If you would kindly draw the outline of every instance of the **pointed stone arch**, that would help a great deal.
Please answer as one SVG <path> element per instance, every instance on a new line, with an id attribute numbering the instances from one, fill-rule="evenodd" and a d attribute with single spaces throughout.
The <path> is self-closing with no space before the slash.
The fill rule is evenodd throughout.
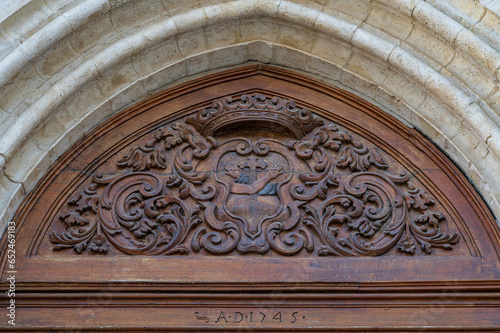
<path id="1" fill-rule="evenodd" d="M 202 3 L 161 1 L 114 1 L 94 0 L 75 3 L 67 1 L 19 2 L 20 9 L 11 4 L 2 24 L 5 40 L 0 68 L 0 109 L 2 113 L 0 149 L 0 163 L 4 172 L 0 182 L 5 194 L 0 200 L 3 228 L 21 201 L 55 160 L 82 136 L 110 116 L 160 90 L 197 76 L 253 62 L 282 66 L 329 82 L 366 99 L 417 128 L 451 156 L 473 182 L 497 216 L 500 211 L 498 200 L 500 182 L 497 171 L 499 167 L 498 90 L 499 43 L 497 30 L 498 14 L 493 3 L 432 1 L 409 2 L 403 1 L 331 1 L 324 4 L 310 1 L 244 1 L 225 3 L 215 0 Z"/>

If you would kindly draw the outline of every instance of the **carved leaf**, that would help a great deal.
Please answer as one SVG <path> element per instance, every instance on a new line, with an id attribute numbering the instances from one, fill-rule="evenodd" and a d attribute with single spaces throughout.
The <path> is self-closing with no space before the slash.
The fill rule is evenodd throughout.
<path id="1" fill-rule="evenodd" d="M 80 253 L 86 249 L 88 242 L 92 237 L 94 235 L 95 229 L 91 228 L 69 228 L 65 233 L 59 234 L 55 231 L 51 233 L 50 237 L 50 241 L 55 244 L 53 248 L 56 251 L 68 248 L 73 248 L 75 252 Z"/>
<path id="2" fill-rule="evenodd" d="M 337 167 L 342 168 L 349 168 L 352 172 L 367 171 L 372 165 L 379 169 L 385 169 L 389 167 L 384 161 L 380 155 L 375 148 L 368 148 L 358 143 L 355 147 L 347 147 L 342 151 L 342 155 L 338 161 Z"/>
<path id="3" fill-rule="evenodd" d="M 153 138 L 144 144 L 133 148 L 116 164 L 120 167 L 132 167 L 134 171 L 142 171 L 151 169 L 152 168 L 165 169 L 169 166 L 168 152 L 174 148 L 186 141 L 192 149 L 192 155 L 199 157 L 205 157 L 211 149 L 217 143 L 211 138 L 205 138 L 199 135 L 193 127 L 184 123 L 177 123 L 172 126 L 173 129 L 161 128 L 153 134 Z"/>
<path id="4" fill-rule="evenodd" d="M 411 182 L 408 182 L 409 188 L 408 192 L 404 194 L 404 198 L 408 208 L 414 207 L 413 208 L 421 210 L 426 210 L 430 206 L 434 205 L 435 203 L 428 195 L 417 188 L 415 188 Z"/>
<path id="5" fill-rule="evenodd" d="M 158 223 L 155 222 L 145 218 L 137 222 L 134 222 L 132 227 L 130 229 L 137 238 L 142 238 L 151 233 L 152 230 L 158 227 Z"/>
<path id="6" fill-rule="evenodd" d="M 328 176 L 318 184 L 317 189 L 317 196 L 318 198 L 323 200 L 327 198 L 329 188 L 332 187 L 338 187 L 340 183 L 339 182 L 338 178 L 331 173 Z"/>
<path id="7" fill-rule="evenodd" d="M 453 245 L 459 242 L 459 235 L 456 233 L 449 234 L 441 231 L 440 228 L 439 223 L 445 220 L 445 217 L 440 213 L 429 211 L 427 211 L 415 219 L 416 226 L 411 225 L 411 230 L 413 235 L 424 251 L 428 254 L 432 253 L 432 247 L 439 247 L 447 250 L 451 250 Z"/>
<path id="8" fill-rule="evenodd" d="M 376 231 L 380 229 L 381 225 L 381 221 L 373 221 L 365 217 L 366 218 L 361 218 L 353 221 L 348 224 L 351 228 L 359 230 L 361 234 L 365 237 L 370 237 L 374 235 Z"/>
<path id="9" fill-rule="evenodd" d="M 84 189 L 77 192 L 68 202 L 69 204 L 78 206 L 76 208 L 77 211 L 82 212 L 86 210 L 89 210 L 96 214 L 99 201 L 99 196 L 93 191 L 89 191 L 88 189 Z M 95 189 L 94 184 L 90 186 Z"/>
<path id="10" fill-rule="evenodd" d="M 438 213 L 430 211 L 426 211 L 426 212 L 415 219 L 415 222 L 422 225 L 422 229 L 423 231 L 427 231 L 427 226 L 429 226 L 433 228 L 439 228 L 439 222 L 443 220 L 444 220 L 444 216 L 440 213 Z"/>
<path id="11" fill-rule="evenodd" d="M 74 250 L 78 253 L 80 253 L 85 250 L 85 249 L 87 246 L 87 241 L 86 241 L 79 243 L 74 246 Z"/>
<path id="12" fill-rule="evenodd" d="M 80 213 L 76 212 L 68 212 L 68 213 L 61 215 L 60 218 L 64 221 L 66 225 L 70 227 L 75 225 L 82 226 L 89 224 L 89 220 L 86 218 L 81 216 Z"/>
<path id="13" fill-rule="evenodd" d="M 339 130 L 335 127 L 329 127 L 323 130 L 327 135 L 327 139 L 324 141 L 323 145 L 324 147 L 332 150 L 337 151 L 339 150 L 343 143 L 346 143 L 351 141 L 351 137 L 348 133 L 337 131 Z"/>
<path id="14" fill-rule="evenodd" d="M 315 130 L 306 136 L 300 141 L 295 142 L 288 148 L 294 150 L 299 158 L 304 159 L 310 159 L 317 148 L 324 147 L 336 151 L 340 148 L 343 143 L 351 141 L 351 136 L 348 134 L 343 132 L 339 132 L 337 126 L 330 124 L 315 129 Z"/>

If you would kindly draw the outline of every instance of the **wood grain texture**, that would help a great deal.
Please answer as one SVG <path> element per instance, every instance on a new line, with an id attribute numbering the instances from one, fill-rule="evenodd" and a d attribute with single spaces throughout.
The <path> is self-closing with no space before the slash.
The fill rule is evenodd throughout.
<path id="1" fill-rule="evenodd" d="M 381 331 L 449 331 L 461 328 L 488 330 L 500 329 L 498 295 L 500 291 L 499 230 L 490 212 L 455 166 L 419 133 L 353 95 L 289 71 L 266 66 L 250 66 L 205 77 L 158 94 L 108 120 L 73 147 L 55 163 L 17 211 L 17 281 L 20 291 L 19 325 L 27 329 L 72 328 L 110 330 L 120 327 L 130 330 L 164 328 L 175 330 L 227 330 Z M 2 281 L 6 280 L 5 251 L 2 260 Z M 50 316 L 44 307 L 56 308 L 57 316 Z M 139 307 L 144 315 L 134 315 Z"/>

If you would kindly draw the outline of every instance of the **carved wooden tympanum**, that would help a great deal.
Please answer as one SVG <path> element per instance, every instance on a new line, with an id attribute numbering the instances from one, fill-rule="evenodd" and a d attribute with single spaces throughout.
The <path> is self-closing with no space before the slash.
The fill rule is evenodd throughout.
<path id="1" fill-rule="evenodd" d="M 305 251 L 317 256 L 382 255 L 396 247 L 401 254 L 432 253 L 434 247 L 451 251 L 460 238 L 454 224 L 450 225 L 433 198 L 414 184 L 412 175 L 399 164 L 389 159 L 380 147 L 366 145 L 358 136 L 332 122 L 321 118 L 289 99 L 261 94 L 243 94 L 216 99 L 210 106 L 164 125 L 129 145 L 130 149 L 109 171 L 93 173 L 90 182 L 77 189 L 60 211 L 50 236 L 54 250 L 72 249 L 78 253 L 86 252 L 107 253 L 111 249 L 128 254 L 162 255 L 204 253 L 223 255 L 234 252 L 264 254 L 271 250 L 282 255 L 295 255 Z M 67 228 L 64 232 L 58 232 L 62 224 Z"/>
<path id="2" fill-rule="evenodd" d="M 3 251 L 0 287 L 8 291 L 14 274 L 16 293 L 16 326 L 22 330 L 141 331 L 339 331 L 500 331 L 500 230 L 486 206 L 459 170 L 422 135 L 374 106 L 346 92 L 309 77 L 278 68 L 256 65 L 214 74 L 168 89 L 110 118 L 67 151 L 49 170 L 25 199 L 14 216 L 16 261 L 13 267 Z M 2 249 L 9 244 L 4 235 Z"/>

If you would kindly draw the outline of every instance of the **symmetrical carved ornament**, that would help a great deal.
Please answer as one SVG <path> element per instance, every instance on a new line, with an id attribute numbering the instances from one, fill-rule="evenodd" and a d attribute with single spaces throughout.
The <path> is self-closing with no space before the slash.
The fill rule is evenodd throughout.
<path id="1" fill-rule="evenodd" d="M 320 256 L 332 255 L 339 256 L 381 255 L 390 252 L 410 255 L 433 253 L 433 248 L 451 250 L 459 240 L 458 233 L 441 230 L 446 216 L 439 211 L 431 197 L 412 183 L 412 176 L 398 165 L 388 165 L 385 153 L 379 148 L 366 146 L 351 133 L 284 98 L 256 94 L 217 100 L 209 108 L 203 108 L 173 124 L 167 124 L 149 135 L 142 144 L 133 147 L 118 161 L 115 172 L 94 173 L 92 180 L 76 191 L 62 208 L 50 237 L 54 250 L 72 249 L 78 253 L 91 252 L 105 254 L 111 250 L 128 254 L 157 255 L 209 253 L 219 255 L 239 253 L 294 255 L 304 251 Z M 65 223 L 66 231 L 58 232 L 57 224 Z"/>

